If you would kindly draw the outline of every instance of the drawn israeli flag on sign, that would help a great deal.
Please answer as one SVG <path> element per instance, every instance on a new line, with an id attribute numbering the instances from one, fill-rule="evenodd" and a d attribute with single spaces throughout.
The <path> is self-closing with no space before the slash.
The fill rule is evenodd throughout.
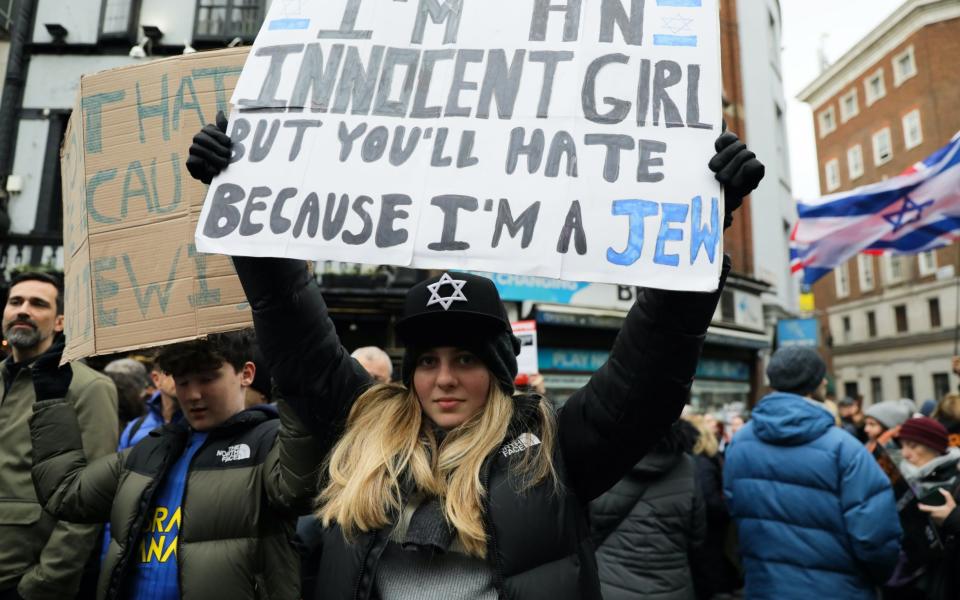
<path id="1" fill-rule="evenodd" d="M 310 23 L 310 19 L 300 19 L 289 18 L 285 19 L 277 19 L 270 22 L 269 27 L 270 30 L 305 30 L 309 28 Z"/>
<path id="2" fill-rule="evenodd" d="M 694 31 L 694 16 L 688 11 L 674 13 L 661 17 L 661 32 L 653 34 L 653 45 L 658 46 L 695 47 L 699 44 L 697 36 L 688 33 Z M 702 0 L 655 0 L 658 7 L 693 9 L 702 8 Z"/>

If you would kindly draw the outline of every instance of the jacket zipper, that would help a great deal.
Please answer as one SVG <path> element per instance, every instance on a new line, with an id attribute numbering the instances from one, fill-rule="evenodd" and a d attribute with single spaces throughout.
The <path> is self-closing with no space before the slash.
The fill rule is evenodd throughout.
<path id="1" fill-rule="evenodd" d="M 360 590 L 365 570 L 371 554 L 376 544 L 379 532 L 372 532 L 370 541 L 367 545 L 363 558 L 361 562 L 359 571 L 356 579 L 353 598 L 356 600 L 360 600 L 361 595 Z"/>
<path id="2" fill-rule="evenodd" d="M 161 482 L 169 470 L 171 463 L 171 455 L 167 454 L 157 476 L 153 479 L 145 490 L 141 497 L 139 516 L 135 521 L 128 537 L 124 555 L 120 557 L 120 561 L 111 576 L 107 592 L 107 598 L 118 598 L 120 593 L 119 588 L 126 576 L 131 555 L 136 553 L 136 543 L 142 535 L 144 520 L 149 517 L 148 512 L 154 501 Z"/>
<path id="3" fill-rule="evenodd" d="M 184 486 L 180 502 L 181 523 L 178 530 L 176 555 L 177 559 L 177 578 L 179 594 L 181 598 L 183 597 L 181 552 L 182 548 L 182 535 L 185 529 L 185 502 L 187 497 L 189 478 L 192 471 L 192 466 L 197 457 L 204 449 L 210 441 L 210 433 L 206 438 L 191 458 L 187 466 L 185 477 Z M 185 449 L 189 447 L 189 439 Z"/>
<path id="4" fill-rule="evenodd" d="M 504 585 L 502 567 L 497 549 L 496 537 L 490 516 L 490 474 L 496 454 L 490 456 L 482 468 L 482 482 L 485 492 L 483 503 L 483 517 L 488 536 L 488 559 L 494 574 L 494 585 L 499 599 L 508 600 Z M 373 532 L 373 537 L 367 545 L 356 580 L 353 596 L 353 600 L 364 600 L 369 597 L 370 589 L 361 597 L 361 587 L 364 574 L 382 531 Z M 386 544 L 378 551 L 377 561 L 381 556 Z"/>

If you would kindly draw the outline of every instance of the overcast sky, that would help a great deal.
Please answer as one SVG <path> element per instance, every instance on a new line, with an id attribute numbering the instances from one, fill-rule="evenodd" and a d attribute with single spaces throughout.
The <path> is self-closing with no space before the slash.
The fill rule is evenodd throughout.
<path id="1" fill-rule="evenodd" d="M 819 75 L 818 53 L 822 43 L 829 62 L 833 63 L 897 8 L 905 0 L 780 0 L 783 24 L 782 39 L 782 73 L 788 104 L 787 110 L 793 193 L 797 199 L 814 198 L 819 195 L 819 181 L 813 123 L 809 107 L 796 99 L 797 94 Z"/>

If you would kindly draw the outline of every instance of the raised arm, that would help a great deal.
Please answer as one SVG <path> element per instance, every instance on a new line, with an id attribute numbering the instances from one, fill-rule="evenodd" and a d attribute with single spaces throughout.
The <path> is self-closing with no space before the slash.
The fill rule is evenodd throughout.
<path id="1" fill-rule="evenodd" d="M 308 272 L 303 261 L 289 259 L 234 257 L 233 261 L 252 310 L 258 342 L 281 394 L 309 430 L 328 448 L 335 441 L 353 402 L 374 381 L 363 368 L 342 346 L 317 283 Z"/>
<path id="2" fill-rule="evenodd" d="M 267 497 L 277 510 L 298 515 L 308 514 L 318 490 L 318 480 L 321 469 L 323 454 L 317 439 L 306 430 L 283 399 L 277 401 L 281 422 L 276 442 L 267 458 L 264 484 Z"/>
<path id="3" fill-rule="evenodd" d="M 719 289 L 713 293 L 676 292 L 650 289 L 641 290 L 616 339 L 608 361 L 568 400 L 559 413 L 559 442 L 571 480 L 582 501 L 589 501 L 608 489 L 664 435 L 679 416 L 687 400 L 708 326 L 716 309 L 729 267 L 729 261 L 725 256 Z"/>
<path id="4" fill-rule="evenodd" d="M 303 261 L 289 259 L 234 257 L 233 262 L 252 310 L 258 341 L 280 392 L 308 429 L 327 446 L 335 440 L 353 401 L 373 382 L 366 372 L 342 347 L 317 284 L 309 275 Z M 221 111 L 214 124 L 207 124 L 193 139 L 186 165 L 193 178 L 207 184 L 230 164 L 232 140 L 226 135 L 227 119 Z"/>

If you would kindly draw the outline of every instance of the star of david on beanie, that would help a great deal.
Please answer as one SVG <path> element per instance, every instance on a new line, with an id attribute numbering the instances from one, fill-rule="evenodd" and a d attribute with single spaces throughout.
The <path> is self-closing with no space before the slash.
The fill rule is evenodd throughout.
<path id="1" fill-rule="evenodd" d="M 520 350 L 520 342 L 514 335 L 504 306 L 494 283 L 489 278 L 465 273 L 447 272 L 413 286 L 407 293 L 402 317 L 397 324 L 397 333 L 406 350 L 402 366 L 402 382 L 410 386 L 418 357 L 424 352 L 435 347 L 456 347 L 472 351 L 494 375 L 502 389 L 508 394 L 512 394 L 518 369 L 516 357 Z"/>

